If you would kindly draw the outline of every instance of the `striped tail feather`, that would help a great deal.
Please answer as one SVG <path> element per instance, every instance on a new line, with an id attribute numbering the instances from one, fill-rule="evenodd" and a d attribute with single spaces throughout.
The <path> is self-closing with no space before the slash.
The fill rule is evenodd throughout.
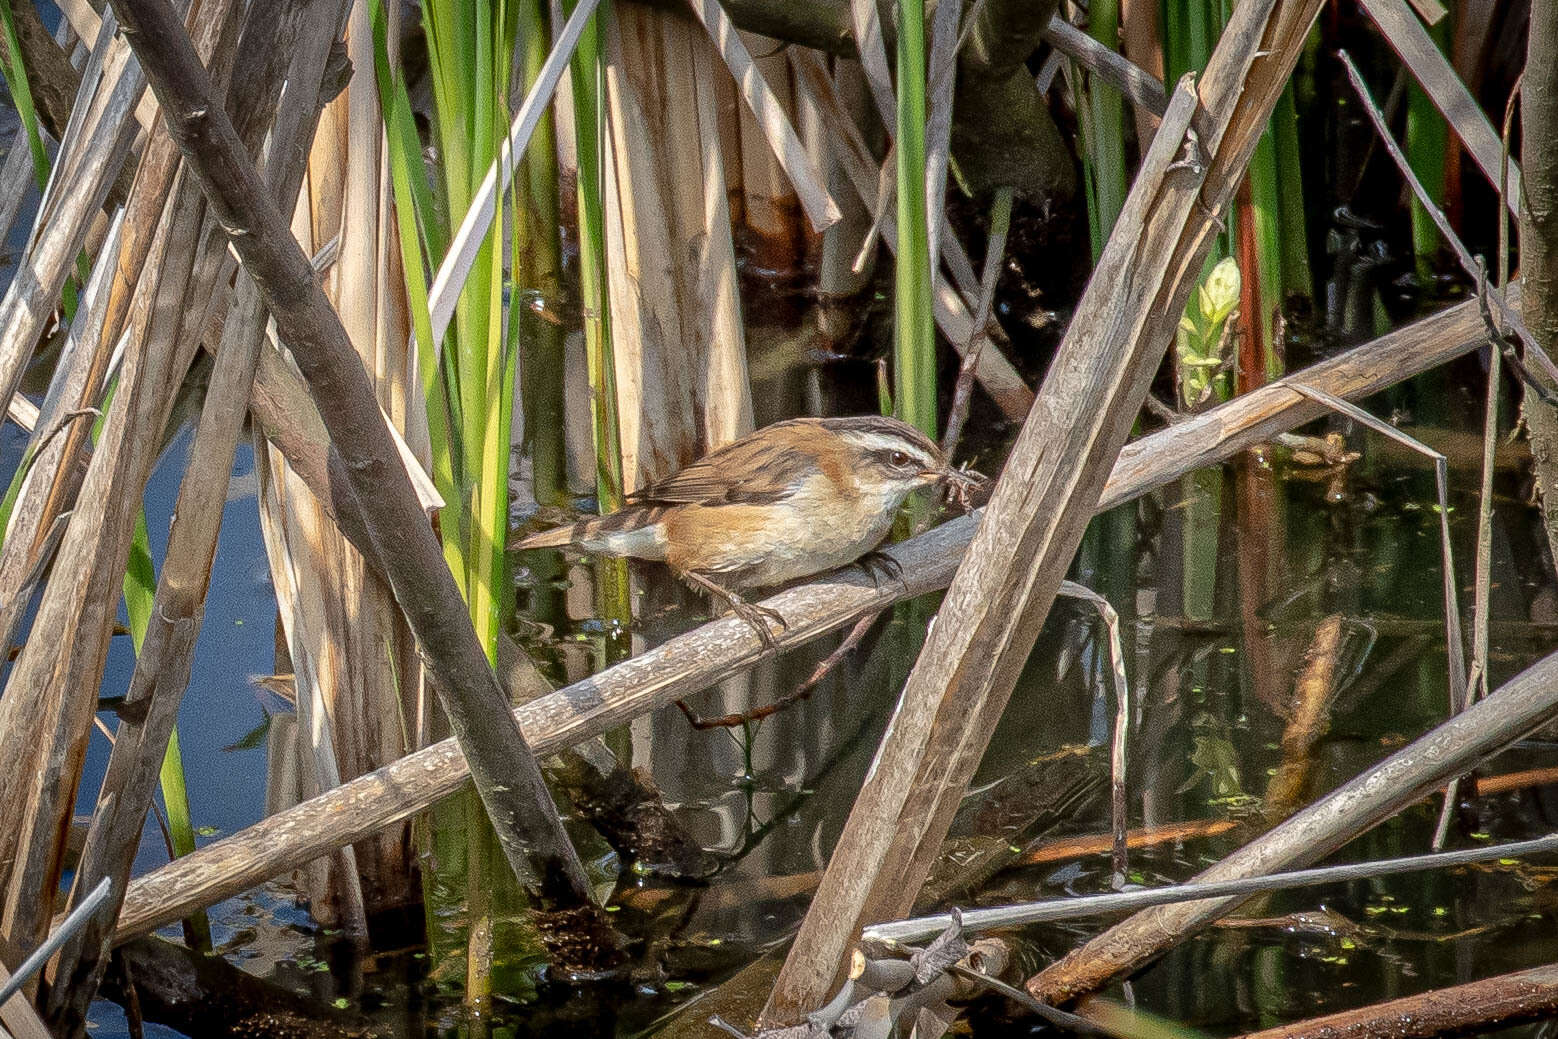
<path id="1" fill-rule="evenodd" d="M 512 546 L 521 550 L 551 548 L 574 548 L 593 553 L 651 559 L 664 559 L 665 553 L 664 517 L 671 510 L 664 506 L 628 507 L 606 516 L 592 518 L 529 535 Z"/>

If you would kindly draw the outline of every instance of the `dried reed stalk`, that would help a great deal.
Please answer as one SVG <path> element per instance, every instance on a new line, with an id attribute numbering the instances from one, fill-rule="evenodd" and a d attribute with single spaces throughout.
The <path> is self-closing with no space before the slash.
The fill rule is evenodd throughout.
<path id="1" fill-rule="evenodd" d="M 116 900 L 122 897 L 193 661 L 235 452 L 247 411 L 254 376 L 265 344 L 265 315 L 253 284 L 243 277 L 231 309 L 176 506 L 165 562 L 159 578 L 148 630 L 135 666 L 98 803 L 77 870 L 74 902 L 107 876 Z M 250 104 L 262 109 L 275 108 L 285 76 L 295 85 L 275 123 L 268 179 L 278 197 L 294 197 L 302 177 L 302 142 L 313 135 L 318 109 L 317 96 L 334 32 L 320 31 L 322 20 L 332 31 L 339 18 L 343 0 L 317 0 L 308 7 L 261 7 L 245 27 L 245 63 L 237 72 Z M 63 1034 L 79 1034 L 106 965 L 111 923 L 98 916 L 61 951 L 47 1005 L 52 1023 Z M 290 68 L 265 56 L 294 54 L 298 57 Z"/>
<path id="2" fill-rule="evenodd" d="M 469 778 L 456 744 L 445 741 L 160 868 L 132 884 L 118 925 L 121 940 L 155 928 L 411 815 L 464 788 Z M 749 626 L 728 618 L 710 624 L 622 664 L 519 709 L 516 714 L 541 754 L 569 746 L 701 689 L 765 657 Z M 1100 512 L 1167 484 L 1194 469 L 1215 465 L 1255 445 L 1326 414 L 1323 405 L 1277 382 L 1141 439 L 1123 451 L 1099 504 Z M 879 588 L 857 575 L 828 576 L 768 600 L 791 624 L 780 645 L 795 645 L 850 623 L 855 617 L 947 584 L 973 532 L 974 522 L 963 518 L 889 550 L 904 568 L 907 584 L 885 583 Z M 1342 397 L 1364 397 L 1484 345 L 1485 331 L 1474 300 L 1447 310 L 1294 375 Z M 362 532 L 364 524 L 345 508 L 339 513 L 345 528 Z M 365 533 L 353 539 L 367 546 Z"/>
<path id="3" fill-rule="evenodd" d="M 428 661 L 447 713 L 472 766 L 477 786 L 513 870 L 527 879 L 534 864 L 536 892 L 543 903 L 583 906 L 594 904 L 581 864 L 563 832 L 536 763 L 504 703 L 503 694 L 487 662 L 437 540 L 420 509 L 360 361 L 278 210 L 267 198 L 224 113 L 211 104 L 209 81 L 165 1 L 124 0 L 115 6 L 125 20 L 176 140 L 202 179 L 206 197 L 265 296 L 282 337 L 292 349 L 345 463 L 356 497 L 375 506 L 364 511 L 370 537 Z"/>
<path id="4" fill-rule="evenodd" d="M 724 170 L 725 162 L 717 110 L 717 78 L 727 75 L 705 33 L 685 20 L 641 6 L 615 7 L 606 36 L 606 103 L 612 145 L 605 167 L 608 279 L 625 491 L 629 491 L 752 429 L 752 411 Z M 699 157 L 695 173 L 684 162 L 689 154 Z"/>
<path id="5" fill-rule="evenodd" d="M 1162 124 L 995 491 L 980 527 L 914 667 L 878 755 L 763 1015 L 766 1024 L 790 1024 L 825 1001 L 860 924 L 907 913 L 949 828 L 953 813 L 987 745 L 1145 396 L 1236 185 L 1319 10 L 1318 0 L 1253 0 L 1236 8 L 1196 92 L 1183 82 L 1171 98 Z"/>
<path id="6" fill-rule="evenodd" d="M 15 850 L 15 859 L 0 868 L 7 889 L 2 931 L 18 944 L 32 945 L 51 915 L 62 864 L 61 836 L 74 802 L 130 544 L 144 486 L 159 452 L 175 392 L 198 345 L 205 312 L 187 300 L 203 300 L 232 267 L 196 186 L 188 181 L 173 196 L 154 237 L 149 263 L 142 272 L 130 319 L 132 331 L 117 390 L 36 616 L 33 630 L 71 632 L 69 640 L 30 640 L 24 645 L 0 703 L 0 749 L 19 769 L 0 779 L 0 802 L 6 818 L 0 846 Z M 220 2 L 204 10 L 217 68 L 230 71 L 240 24 L 231 7 Z M 127 50 L 122 56 L 126 69 L 135 64 Z"/>
<path id="7" fill-rule="evenodd" d="M 388 587 L 339 533 L 326 508 L 272 445 L 256 451 L 262 527 L 297 690 L 304 755 L 313 795 L 409 753 L 419 671 L 409 631 Z M 404 294 L 382 283 L 393 230 L 383 223 L 385 163 L 382 146 L 383 124 L 374 76 L 360 74 L 324 111 L 309 160 L 305 195 L 297 198 L 293 234 L 311 255 L 339 235 L 339 255 L 326 283 L 354 346 L 374 380 L 381 404 L 389 402 L 405 416 L 408 331 L 394 302 Z M 409 832 L 401 826 L 359 846 L 350 860 L 336 858 L 321 890 L 308 881 L 312 911 L 325 923 L 361 932 L 367 914 L 403 904 L 415 896 Z M 347 55 L 357 69 L 373 68 L 373 41 L 366 3 L 355 3 L 347 29 Z"/>

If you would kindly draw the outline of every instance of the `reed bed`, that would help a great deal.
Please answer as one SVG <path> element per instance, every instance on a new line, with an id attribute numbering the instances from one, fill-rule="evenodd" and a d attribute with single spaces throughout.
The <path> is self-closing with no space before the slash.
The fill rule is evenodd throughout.
<path id="1" fill-rule="evenodd" d="M 1022 980 L 1007 938 L 966 941 L 956 914 L 910 968 L 861 936 L 948 891 L 971 896 L 1024 857 L 1007 832 L 945 881 L 954 828 L 1068 575 L 1096 584 L 1110 628 L 1081 643 L 1089 683 L 1113 720 L 1108 763 L 1026 762 L 1071 810 L 1109 784 L 1112 883 L 1134 875 L 1128 837 L 1156 795 L 1139 776 L 1165 766 L 1149 684 L 1170 672 L 1186 702 L 1232 688 L 1286 721 L 1262 821 L 1229 820 L 1230 853 L 1199 879 L 1221 883 L 1309 863 L 1443 789 L 1436 844 L 1450 839 L 1459 800 L 1490 795 L 1458 779 L 1554 716 L 1552 642 L 1495 682 L 1489 639 L 1501 407 L 1521 397 L 1539 487 L 1550 488 L 1557 387 L 1552 148 L 1554 10 L 1531 6 L 1523 147 L 1485 115 L 1452 61 L 1449 14 L 1432 1 L 1362 0 L 1371 27 L 1319 24 L 1319 0 L 1070 4 L 567 0 L 306 0 L 290 5 L 61 0 L 52 37 L 29 0 L 0 0 L 0 63 L 18 122 L 0 177 L 0 226 L 40 193 L 0 310 L 0 393 L 22 434 L 0 513 L 0 628 L 15 645 L 0 700 L 0 967 L 53 940 L 54 961 L 0 1008 L 13 1035 L 84 1035 L 97 994 L 121 991 L 109 959 L 150 956 L 141 936 L 180 919 L 189 950 L 222 944 L 208 908 L 276 877 L 289 877 L 316 923 L 370 954 L 408 909 L 421 918 L 436 987 L 473 1029 L 563 977 L 650 978 L 664 949 L 634 899 L 658 868 L 647 833 L 678 849 L 682 881 L 736 869 L 768 831 L 756 825 L 728 856 L 697 840 L 675 776 L 648 773 L 685 752 L 681 715 L 649 713 L 719 685 L 735 760 L 748 791 L 775 762 L 765 731 L 802 744 L 838 720 L 747 705 L 806 700 L 858 645 L 897 699 L 841 831 L 794 887 L 810 899 L 781 965 L 745 995 L 744 1032 L 876 1013 L 948 1024 L 985 987 L 1017 1011 L 1084 1026 L 1046 1004 L 1100 990 L 1230 913 L 1246 895 L 1130 916 Z M 929 499 L 914 499 L 882 575 L 841 570 L 761 598 L 784 622 L 771 645 L 734 616 L 696 622 L 658 570 L 509 549 L 511 531 L 625 508 L 644 487 L 771 420 L 837 403 L 894 414 L 993 475 L 978 512 L 948 521 Z M 1325 795 L 1314 780 L 1327 723 L 1345 689 L 1354 603 L 1290 625 L 1274 622 L 1300 523 L 1263 466 L 1310 467 L 1341 498 L 1369 429 L 1432 458 L 1443 628 L 1409 632 L 1410 649 L 1445 642 L 1429 731 Z M 176 723 L 194 669 L 234 465 L 251 451 L 276 632 L 274 676 L 297 719 L 265 737 L 300 770 L 268 820 L 206 842 Z M 1491 358 L 1482 414 L 1471 645 L 1464 645 L 1452 541 L 1454 459 L 1380 420 L 1376 396 L 1408 381 L 1426 413 L 1459 408 L 1443 370 L 1482 350 Z M 172 442 L 187 445 L 166 551 L 155 566 L 143 499 Z M 1192 763 L 1247 797 L 1235 723 L 1201 716 Z M 1243 655 L 1155 647 L 1145 634 L 1153 613 L 1238 635 Z M 818 293 L 847 305 L 776 346 L 772 314 Z M 1325 111 L 1326 80 L 1344 67 L 1371 120 L 1366 137 Z M 1482 243 L 1473 214 L 1490 184 L 1497 212 L 1522 216 L 1519 242 Z M 133 876 L 148 811 L 166 820 L 168 864 Z M 1508 976 L 1477 989 L 1455 1027 L 1510 1018 L 1498 995 Z M 1385 331 L 1404 294 L 1426 310 L 1452 283 L 1472 299 Z M 1390 233 L 1350 205 L 1373 180 L 1388 184 Z M 122 608 L 135 659 L 120 689 L 110 663 Z M 1093 1022 L 1117 1035 L 1151 1024 L 1100 1003 Z M 1364 71 L 1326 49 L 1369 32 Z M 813 669 L 798 693 L 776 667 L 781 654 Z M 849 625 L 841 650 L 801 660 L 816 639 Z M 1314 152 L 1326 133 L 1345 140 L 1348 169 Z M 827 780 L 830 767 L 801 752 L 793 775 Z M 104 767 L 88 766 L 97 729 L 112 735 Z M 873 619 L 900 602 L 887 635 L 871 639 Z M 70 840 L 77 803 L 92 806 L 80 840 Z M 1329 414 L 1322 436 L 1290 435 Z"/>

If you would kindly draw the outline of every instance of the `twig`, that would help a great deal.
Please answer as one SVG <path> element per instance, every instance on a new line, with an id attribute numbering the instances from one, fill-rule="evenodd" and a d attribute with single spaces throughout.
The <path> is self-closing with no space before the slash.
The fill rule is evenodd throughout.
<path id="1" fill-rule="evenodd" d="M 997 191 L 992 205 L 990 231 L 980 282 L 980 296 L 962 358 L 941 446 L 945 457 L 951 459 L 956 451 L 969 413 L 978 361 L 988 340 L 988 326 L 992 316 L 993 300 L 1004 258 L 1014 196 L 1011 186 L 1004 186 Z"/>
<path id="2" fill-rule="evenodd" d="M 68 939 L 89 922 L 108 900 L 111 889 L 110 880 L 105 877 L 32 954 L 28 956 L 0 989 L 0 1006 L 4 1005 L 49 959 Z"/>
<path id="3" fill-rule="evenodd" d="M 954 963 L 947 969 L 950 973 L 983 986 L 1006 997 L 1031 1012 L 1057 1026 L 1082 1034 L 1097 1034 L 1116 1035 L 1121 1034 L 1081 1016 L 1064 1011 L 1039 1001 L 1027 993 L 994 977 Z"/>
<path id="4" fill-rule="evenodd" d="M 1104 596 L 1074 582 L 1065 579 L 1056 594 L 1088 602 L 1097 609 L 1108 635 L 1108 651 L 1117 706 L 1115 724 L 1111 741 L 1111 855 L 1112 883 L 1117 889 L 1123 887 L 1127 872 L 1127 844 L 1126 759 L 1130 712 L 1129 684 L 1124 667 L 1124 656 L 1120 638 L 1118 614 Z"/>
<path id="5" fill-rule="evenodd" d="M 885 611 L 877 610 L 863 615 L 855 624 L 844 640 L 821 662 L 797 689 L 772 703 L 744 711 L 711 718 L 706 718 L 695 713 L 685 700 L 677 700 L 676 705 L 694 729 L 734 728 L 767 718 L 809 698 L 822 681 L 859 645 L 865 635 Z"/>
<path id="6" fill-rule="evenodd" d="M 1197 882 L 1219 882 L 1266 875 L 1275 870 L 1312 864 L 1551 718 L 1558 709 L 1558 653 L 1544 658 L 1487 697 L 1363 772 L 1215 864 L 1196 878 Z M 1096 988 L 1103 982 L 1155 956 L 1232 910 L 1244 898 L 1232 895 L 1133 915 L 1030 979 L 1025 987 L 1041 1000 L 1059 1001 Z"/>
<path id="7" fill-rule="evenodd" d="M 1444 455 L 1360 408 L 1329 393 L 1297 381 L 1290 381 L 1286 384 L 1296 391 L 1310 397 L 1429 458 L 1434 464 L 1441 539 L 1442 586 L 1444 602 L 1448 676 L 1450 683 L 1450 710 L 1456 713 L 1465 706 L 1466 668 L 1456 581 L 1448 520 L 1447 477 L 1447 460 Z"/>
<path id="8" fill-rule="evenodd" d="M 1167 96 L 1162 81 L 1122 55 L 1071 24 L 1057 13 L 1045 28 L 1043 36 L 1058 51 L 1078 62 L 1121 93 L 1125 99 L 1154 116 L 1161 117 L 1167 108 Z"/>
<path id="9" fill-rule="evenodd" d="M 1470 696 L 1452 550 L 1448 524 L 1447 463 L 1445 456 L 1357 407 L 1296 382 L 1294 388 L 1430 458 L 1434 462 L 1441 537 L 1442 586 L 1447 648 L 1447 677 L 1449 684 L 1449 713 L 1454 714 L 1464 710 Z M 1433 849 L 1443 848 L 1458 794 L 1458 784 L 1452 781 L 1446 792 L 1432 841 Z"/>
<path id="10" fill-rule="evenodd" d="M 1434 202 L 1390 132 L 1361 75 L 1345 50 L 1337 52 L 1350 81 L 1379 137 L 1416 197 L 1456 256 L 1461 267 L 1474 280 L 1479 278 L 1479 265 L 1450 225 L 1444 213 Z M 1526 351 L 1526 357 L 1533 360 L 1552 386 L 1558 386 L 1558 367 L 1532 335 L 1521 317 L 1508 305 L 1504 292 L 1490 289 L 1483 297 L 1497 315 L 1496 338 L 1503 340 L 1506 329 L 1518 336 Z"/>
<path id="11" fill-rule="evenodd" d="M 1480 485 L 1474 587 L 1472 657 L 1466 694 L 1468 701 L 1486 694 L 1490 604 L 1493 491 L 1501 382 L 1502 341 L 1492 341 L 1489 352 L 1483 442 L 1482 469 Z M 1511 91 L 1505 110 L 1501 138 L 1501 176 L 1499 180 L 1498 233 L 1498 284 L 1501 289 L 1508 283 L 1509 235 L 1509 209 L 1503 196 L 1509 181 L 1502 174 L 1507 172 L 1512 126 L 1523 78 L 1523 71 Z M 1453 789 L 1446 804 L 1453 803 Z M 1478 281 L 1485 282 L 1485 272 Z M 1479 297 L 1483 294 L 1479 283 Z"/>
<path id="12" fill-rule="evenodd" d="M 1294 871 L 1230 880 L 1186 883 L 1159 888 L 1048 900 L 1029 904 L 968 910 L 962 913 L 963 928 L 969 932 L 1078 919 L 1210 899 L 1241 899 L 1259 893 L 1315 886 L 1558 852 L 1558 833 L 1536 839 L 1453 851 Z M 942 931 L 952 920 L 947 913 L 871 926 L 862 929 L 863 940 L 914 941 Z"/>

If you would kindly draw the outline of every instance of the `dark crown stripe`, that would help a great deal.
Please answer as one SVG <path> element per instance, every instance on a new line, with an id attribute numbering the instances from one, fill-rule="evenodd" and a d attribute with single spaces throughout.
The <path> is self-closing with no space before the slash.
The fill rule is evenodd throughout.
<path id="1" fill-rule="evenodd" d="M 826 424 L 838 430 L 899 437 L 927 452 L 933 458 L 940 458 L 939 448 L 933 441 L 917 428 L 903 421 L 885 416 L 862 415 L 823 420 Z"/>

